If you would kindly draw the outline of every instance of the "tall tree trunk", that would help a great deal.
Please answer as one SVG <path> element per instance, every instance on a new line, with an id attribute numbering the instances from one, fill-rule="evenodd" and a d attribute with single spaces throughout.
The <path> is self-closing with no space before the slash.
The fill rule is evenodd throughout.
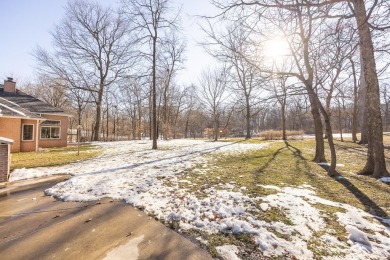
<path id="1" fill-rule="evenodd" d="M 284 98 L 283 101 L 281 104 L 281 113 L 282 121 L 281 119 L 282 123 L 282 140 L 287 140 L 286 125 L 286 117 L 285 113 L 286 107 L 286 101 Z"/>
<path id="2" fill-rule="evenodd" d="M 338 175 L 339 175 L 336 171 L 336 160 L 337 160 L 335 147 L 334 145 L 332 131 L 331 125 L 330 118 L 326 110 L 322 105 L 318 97 L 318 96 L 311 87 L 307 86 L 306 87 L 310 97 L 312 98 L 313 102 L 312 107 L 314 103 L 315 107 L 317 107 L 317 111 L 318 113 L 320 109 L 322 115 L 323 115 L 325 123 L 325 128 L 328 135 L 327 137 L 330 151 L 331 153 L 331 162 L 330 166 L 328 170 L 328 174 L 330 177 L 334 177 Z M 321 140 L 324 145 L 322 135 L 320 139 Z M 321 126 L 321 131 L 322 129 L 322 124 Z"/>
<path id="3" fill-rule="evenodd" d="M 315 156 L 313 160 L 314 161 L 318 163 L 321 162 L 326 162 L 324 149 L 323 128 L 321 117 L 316 98 L 316 94 L 314 92 L 312 88 L 312 86 L 306 86 L 306 88 L 309 94 L 309 98 L 311 107 L 311 112 L 313 117 L 314 125 L 315 137 L 316 147 Z"/>
<path id="4" fill-rule="evenodd" d="M 368 153 L 366 165 L 359 174 L 372 174 L 373 177 L 377 178 L 389 175 L 386 168 L 383 143 L 383 131 L 380 106 L 379 83 L 376 70 L 374 51 L 370 29 L 367 20 L 365 5 L 363 0 L 354 0 L 353 3 L 356 15 L 357 25 L 359 34 L 360 54 L 361 55 L 366 86 L 366 110 L 368 122 Z"/>
<path id="5" fill-rule="evenodd" d="M 98 99 L 96 103 L 96 119 L 94 129 L 93 141 L 99 141 L 100 130 L 101 112 L 101 108 L 103 93 L 103 91 L 100 91 L 98 94 Z"/>
<path id="6" fill-rule="evenodd" d="M 165 86 L 163 96 L 164 100 L 163 101 L 163 120 L 162 129 L 163 139 L 166 140 L 168 139 L 168 118 L 167 113 L 168 115 L 167 109 L 168 105 L 167 104 L 168 100 L 167 95 L 168 86 Z"/>
<path id="7" fill-rule="evenodd" d="M 106 136 L 107 140 L 105 141 L 109 141 L 109 117 L 108 102 L 107 104 L 106 119 Z"/>
<path id="8" fill-rule="evenodd" d="M 78 120 L 77 121 L 78 126 L 77 124 L 77 135 L 76 137 L 78 142 L 80 140 L 81 136 L 81 129 L 82 121 L 81 119 L 82 109 L 79 104 L 78 106 L 77 113 Z"/>
<path id="9" fill-rule="evenodd" d="M 189 123 L 189 116 L 187 116 L 186 123 L 185 122 L 185 127 L 184 138 L 187 138 L 188 127 Z"/>
<path id="10" fill-rule="evenodd" d="M 152 149 L 157 149 L 157 114 L 156 85 L 156 56 L 157 48 L 156 50 L 157 44 L 157 31 L 156 34 L 153 38 L 153 49 L 152 70 L 152 130 L 152 134 L 151 132 L 153 142 L 152 147 Z"/>
<path id="11" fill-rule="evenodd" d="M 138 96 L 137 98 L 137 113 L 138 117 L 137 122 L 137 139 L 140 140 L 141 140 L 142 133 L 141 132 L 142 129 L 141 128 L 142 121 L 141 106 L 141 102 Z M 143 131 L 145 132 L 145 128 Z"/>
<path id="12" fill-rule="evenodd" d="M 356 71 L 354 62 L 351 57 L 350 59 L 350 63 L 351 61 L 352 68 L 354 87 L 353 96 L 354 96 L 352 120 L 352 140 L 355 144 L 356 143 L 358 139 L 357 139 L 358 119 L 358 86 L 357 82 Z"/>
<path id="13" fill-rule="evenodd" d="M 361 135 L 361 139 L 358 144 L 368 144 L 368 136 L 367 115 L 367 110 L 366 112 L 367 104 L 366 84 L 365 80 L 363 63 L 361 66 L 360 82 L 359 89 L 359 108 L 360 106 L 359 113 L 359 118 Z"/>
<path id="14" fill-rule="evenodd" d="M 250 104 L 249 97 L 250 96 L 246 95 L 246 133 L 247 131 L 245 139 L 249 139 L 251 138 L 251 134 L 250 119 L 251 115 L 250 110 Z"/>
<path id="15" fill-rule="evenodd" d="M 341 109 L 339 104 L 338 113 L 338 122 L 339 126 L 340 138 L 341 142 L 344 142 L 343 137 L 342 124 Z"/>
<path id="16" fill-rule="evenodd" d="M 328 134 L 328 138 L 327 136 L 329 148 L 331 153 L 331 162 L 330 166 L 328 170 L 328 175 L 332 177 L 339 175 L 336 171 L 336 162 L 337 158 L 336 156 L 336 152 L 333 139 L 331 124 L 329 116 L 326 111 L 321 104 L 319 104 L 320 108 L 321 111 L 324 118 L 326 131 Z"/>
<path id="17" fill-rule="evenodd" d="M 218 141 L 218 135 L 219 127 L 219 123 L 218 116 L 216 115 L 214 115 L 214 141 Z"/>
<path id="18" fill-rule="evenodd" d="M 95 140 L 92 139 L 95 137 L 95 125 L 96 124 L 92 123 L 92 128 L 91 126 L 92 131 L 91 138 L 91 142 Z"/>

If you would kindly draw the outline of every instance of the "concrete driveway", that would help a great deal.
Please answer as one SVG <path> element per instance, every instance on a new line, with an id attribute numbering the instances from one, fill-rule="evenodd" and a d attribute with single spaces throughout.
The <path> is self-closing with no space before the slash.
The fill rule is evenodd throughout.
<path id="1" fill-rule="evenodd" d="M 72 202 L 60 202 L 51 197 L 44 195 L 43 190 L 64 179 L 64 176 L 44 179 L 41 183 L 32 185 L 24 182 L 16 182 L 5 188 L 0 189 L 0 258 L 4 260 L 9 259 L 212 259 L 209 254 L 193 243 L 142 212 L 122 202 L 105 199 L 101 201 L 84 203 Z"/>

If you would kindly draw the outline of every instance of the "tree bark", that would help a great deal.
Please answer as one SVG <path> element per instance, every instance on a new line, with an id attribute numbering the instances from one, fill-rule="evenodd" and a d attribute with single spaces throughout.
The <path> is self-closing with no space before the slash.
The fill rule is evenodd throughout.
<path id="1" fill-rule="evenodd" d="M 100 130 L 101 112 L 101 107 L 103 95 L 103 90 L 100 90 L 98 94 L 98 99 L 96 103 L 96 120 L 95 124 L 94 129 L 93 141 L 99 141 Z"/>
<path id="2" fill-rule="evenodd" d="M 152 75 L 152 130 L 152 134 L 151 132 L 153 142 L 152 147 L 152 149 L 157 149 L 157 114 L 156 87 L 156 55 L 157 35 L 157 31 L 156 34 L 153 38 L 153 46 Z"/>
<path id="3" fill-rule="evenodd" d="M 286 117 L 285 113 L 286 107 L 286 100 L 284 99 L 281 105 L 281 109 L 282 129 L 282 139 L 286 141 L 287 140 L 286 125 Z"/>
<path id="4" fill-rule="evenodd" d="M 189 120 L 189 116 L 188 114 L 185 125 L 184 138 L 186 139 L 188 136 L 187 137 L 188 133 L 187 135 L 188 131 Z"/>
<path id="5" fill-rule="evenodd" d="M 312 100 L 313 101 L 312 106 L 312 114 L 313 112 L 313 105 L 317 108 L 317 112 L 320 117 L 319 112 L 320 110 L 324 118 L 326 131 L 328 134 L 327 138 L 328 140 L 329 147 L 331 154 L 331 164 L 328 170 L 328 175 L 331 177 L 335 177 L 339 175 L 336 171 L 336 160 L 337 160 L 335 147 L 334 145 L 332 131 L 329 114 L 328 116 L 326 109 L 322 106 L 322 105 L 318 97 L 318 96 L 310 86 L 306 86 L 306 88 L 309 94 L 310 100 Z M 322 140 L 322 145 L 324 146 L 323 138 L 322 137 L 322 132 L 320 140 Z M 322 131 L 322 123 L 321 125 L 321 133 Z M 317 149 L 318 145 L 316 148 Z"/>
<path id="6" fill-rule="evenodd" d="M 316 98 L 316 94 L 314 92 L 312 88 L 312 86 L 306 86 L 306 90 L 307 89 L 309 93 L 309 97 L 311 108 L 311 112 L 313 117 L 314 125 L 315 137 L 316 147 L 315 156 L 313 160 L 313 161 L 318 163 L 321 162 L 326 162 L 324 149 L 323 128 L 321 117 Z"/>
<path id="7" fill-rule="evenodd" d="M 362 63 L 361 68 L 361 70 L 359 88 L 359 108 L 360 106 L 359 115 L 359 119 L 361 135 L 361 139 L 358 144 L 368 144 L 368 139 L 367 118 L 367 110 L 366 112 L 367 102 L 366 85 L 364 73 L 364 68 Z"/>
<path id="8" fill-rule="evenodd" d="M 219 125 L 219 120 L 217 115 L 214 115 L 214 141 L 218 141 L 218 137 Z"/>
<path id="9" fill-rule="evenodd" d="M 250 119 L 251 115 L 250 108 L 250 103 L 249 96 L 247 95 L 245 96 L 246 100 L 246 133 L 247 131 L 245 139 L 246 139 L 246 140 L 251 138 L 251 134 Z"/>
<path id="10" fill-rule="evenodd" d="M 108 102 L 107 104 L 106 119 L 106 141 L 109 141 L 109 115 Z"/>
<path id="11" fill-rule="evenodd" d="M 341 109 L 339 104 L 338 113 L 338 122 L 339 126 L 340 138 L 341 142 L 344 142 L 343 137 L 342 124 Z"/>
<path id="12" fill-rule="evenodd" d="M 367 20 L 365 5 L 363 0 L 354 0 L 353 3 L 355 11 L 359 35 L 360 53 L 362 60 L 366 89 L 366 114 L 368 121 L 368 153 L 366 166 L 358 173 L 368 175 L 372 174 L 373 177 L 377 178 L 389 175 L 386 168 L 383 143 L 383 130 L 380 105 L 379 84 L 376 69 L 374 50 L 370 29 Z"/>
<path id="13" fill-rule="evenodd" d="M 358 119 L 358 87 L 356 73 L 355 64 L 351 57 L 350 60 L 352 68 L 354 87 L 353 95 L 354 97 L 353 107 L 352 122 L 352 140 L 355 144 L 356 143 L 358 139 L 357 139 Z"/>
<path id="14" fill-rule="evenodd" d="M 322 106 L 323 105 L 319 104 L 320 108 L 321 111 L 324 118 L 326 131 L 328 134 L 328 138 L 327 136 L 330 151 L 331 153 L 331 162 L 330 166 L 328 170 L 328 174 L 330 177 L 334 177 L 339 175 L 336 171 L 336 160 L 337 160 L 335 147 L 334 145 L 332 131 L 330 120 L 330 119 L 326 111 Z"/>

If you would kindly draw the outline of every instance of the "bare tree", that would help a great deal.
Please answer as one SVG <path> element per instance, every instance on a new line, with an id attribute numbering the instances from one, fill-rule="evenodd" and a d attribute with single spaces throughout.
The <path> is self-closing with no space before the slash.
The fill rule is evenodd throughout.
<path id="1" fill-rule="evenodd" d="M 178 19 L 178 15 L 171 16 L 170 0 L 122 0 L 123 8 L 123 12 L 127 15 L 128 19 L 135 23 L 135 28 L 138 32 L 142 42 L 148 45 L 149 52 L 145 55 L 150 58 L 151 64 L 152 81 L 151 86 L 151 107 L 152 111 L 151 116 L 151 135 L 153 142 L 152 149 L 157 149 L 158 128 L 157 119 L 157 86 L 158 54 L 161 45 L 164 40 L 163 38 L 165 30 L 177 28 Z"/>
<path id="2" fill-rule="evenodd" d="M 389 29 L 388 24 L 376 24 L 370 23 L 370 18 L 374 12 L 375 6 L 381 6 L 388 9 L 389 5 L 383 5 L 384 0 L 374 0 L 367 12 L 365 1 L 361 0 L 327 0 L 308 2 L 310 1 L 284 1 L 270 0 L 254 1 L 250 0 L 246 1 L 241 1 L 233 0 L 225 2 L 214 0 L 213 3 L 222 10 L 221 16 L 227 17 L 227 14 L 239 8 L 243 9 L 252 8 L 253 13 L 257 14 L 261 12 L 263 18 L 265 11 L 274 10 L 275 12 L 292 11 L 292 16 L 299 18 L 302 14 L 309 15 L 315 13 L 321 13 L 320 17 L 327 18 L 355 18 L 359 37 L 360 56 L 361 56 L 366 93 L 366 110 L 369 128 L 368 133 L 368 140 L 369 144 L 366 165 L 360 174 L 371 174 L 375 177 L 387 176 L 388 173 L 386 169 L 383 146 L 383 128 L 381 118 L 379 91 L 379 84 L 375 61 L 374 48 L 370 28 L 382 30 Z M 308 35 L 304 33 L 304 37 L 303 48 L 308 50 Z M 384 17 L 382 14 L 380 21 L 385 22 Z M 348 9 L 352 12 L 347 13 Z M 302 35 L 302 26 L 300 29 Z M 313 26 L 308 28 L 314 29 Z M 310 70 L 305 73 L 310 73 Z"/>
<path id="3" fill-rule="evenodd" d="M 213 132 L 214 137 L 214 141 L 217 141 L 219 136 L 220 120 L 221 112 L 223 103 L 226 99 L 227 75 L 228 72 L 226 66 L 221 69 L 216 69 L 204 70 L 199 80 L 199 98 L 200 102 L 204 105 L 207 111 L 211 114 L 212 118 L 214 131 Z"/>
<path id="4" fill-rule="evenodd" d="M 349 57 L 349 61 L 351 65 L 351 70 L 353 81 L 353 103 L 352 122 L 352 140 L 355 144 L 356 143 L 358 139 L 357 139 L 358 119 L 358 103 L 359 99 L 358 90 L 358 84 L 356 68 L 355 62 L 352 57 Z"/>
<path id="5" fill-rule="evenodd" d="M 234 22 L 226 26 L 221 32 L 217 32 L 213 25 L 208 20 L 208 27 L 202 27 L 202 30 L 206 33 L 208 40 L 202 43 L 205 50 L 211 55 L 220 61 L 230 65 L 232 69 L 230 76 L 233 84 L 230 84 L 232 93 L 238 96 L 238 100 L 242 100 L 242 96 L 245 109 L 246 140 L 251 138 L 251 121 L 252 113 L 251 111 L 256 99 L 260 94 L 263 78 L 257 67 L 256 67 L 244 57 L 251 55 L 253 51 L 253 44 L 249 38 L 251 31 L 240 22 Z"/>
<path id="6" fill-rule="evenodd" d="M 41 99 L 47 103 L 55 107 L 62 108 L 66 108 L 69 104 L 69 100 L 66 89 L 63 82 L 59 80 L 51 78 L 45 75 L 39 76 L 35 83 L 27 82 L 23 84 L 21 88 L 24 93 L 30 94 Z"/>
<path id="7" fill-rule="evenodd" d="M 287 140 L 286 125 L 286 112 L 288 92 L 288 87 L 292 87 L 287 84 L 288 77 L 284 76 L 279 76 L 276 78 L 272 78 L 271 81 L 272 86 L 274 94 L 274 96 L 279 104 L 281 109 L 281 118 L 282 136 L 282 140 Z"/>
<path id="8" fill-rule="evenodd" d="M 363 0 L 356 0 L 352 1 L 359 34 L 360 50 L 360 54 L 362 61 L 362 70 L 364 75 L 364 79 L 366 92 L 366 110 L 369 128 L 368 131 L 368 153 L 366 165 L 358 174 L 371 175 L 377 178 L 389 175 L 386 168 L 383 143 L 383 130 L 380 105 L 379 84 L 378 75 L 377 75 L 374 50 L 370 29 L 370 25 L 368 21 L 370 13 L 367 16 L 365 4 Z"/>
<path id="9" fill-rule="evenodd" d="M 96 106 L 96 114 L 93 140 L 98 141 L 99 139 L 101 114 L 103 97 L 107 88 L 120 77 L 124 75 L 131 66 L 132 52 L 132 42 L 128 25 L 120 15 L 116 15 L 114 11 L 110 8 L 104 8 L 96 3 L 80 0 L 69 2 L 66 7 L 66 14 L 64 18 L 55 28 L 51 34 L 55 52 L 51 54 L 39 47 L 37 49 L 34 55 L 40 65 L 40 70 L 42 74 L 48 74 L 68 82 L 70 87 L 89 92 L 93 98 Z"/>
<path id="10" fill-rule="evenodd" d="M 168 36 L 165 37 L 165 40 L 161 47 L 160 58 L 162 64 L 161 69 L 163 70 L 162 73 L 164 76 L 164 80 L 162 80 L 163 85 L 162 94 L 163 104 L 162 113 L 163 135 L 164 139 L 168 139 L 169 125 L 169 110 L 168 106 L 169 100 L 169 95 L 168 95 L 173 79 L 174 75 L 182 68 L 181 65 L 184 60 L 185 42 L 179 39 L 175 32 L 170 32 Z"/>

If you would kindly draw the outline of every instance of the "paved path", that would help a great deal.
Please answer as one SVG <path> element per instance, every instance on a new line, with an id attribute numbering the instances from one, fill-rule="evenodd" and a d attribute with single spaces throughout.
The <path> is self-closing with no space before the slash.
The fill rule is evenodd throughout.
<path id="1" fill-rule="evenodd" d="M 0 190 L 0 256 L 1 260 L 14 259 L 129 259 L 211 259 L 210 255 L 193 243 L 142 212 L 124 203 L 107 199 L 97 202 L 80 203 L 76 202 L 61 202 L 43 194 L 44 190 L 65 177 L 56 177 L 47 179 L 39 184 L 25 186 L 26 182 L 18 182 Z"/>

